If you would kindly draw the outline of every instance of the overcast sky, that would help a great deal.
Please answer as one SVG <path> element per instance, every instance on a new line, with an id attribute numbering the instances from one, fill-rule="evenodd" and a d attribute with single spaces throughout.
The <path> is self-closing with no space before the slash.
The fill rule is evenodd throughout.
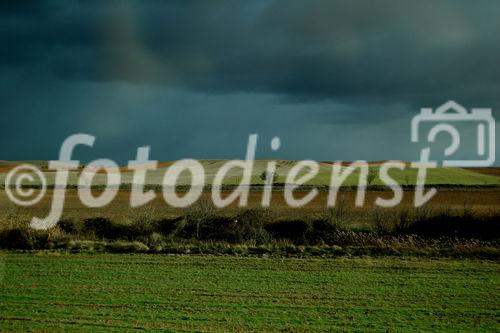
<path id="1" fill-rule="evenodd" d="M 500 120 L 500 1 L 313 1 L 178 1 L 1 1 L 0 9 L 0 111 L 2 122 L 0 160 L 57 159 L 60 144 L 68 135 L 80 132 L 96 135 L 97 139 L 94 149 L 78 149 L 76 157 L 84 160 L 107 157 L 122 163 L 134 157 L 137 146 L 150 145 L 152 159 L 173 160 L 183 158 L 243 158 L 249 133 L 260 133 L 257 151 L 258 158 L 334 160 L 418 159 L 418 147 L 410 142 L 410 120 L 423 107 L 436 107 L 448 100 L 455 100 L 467 107 L 492 107 L 494 116 Z M 277 152 L 270 151 L 269 142 L 275 135 L 281 138 L 283 147 Z"/>

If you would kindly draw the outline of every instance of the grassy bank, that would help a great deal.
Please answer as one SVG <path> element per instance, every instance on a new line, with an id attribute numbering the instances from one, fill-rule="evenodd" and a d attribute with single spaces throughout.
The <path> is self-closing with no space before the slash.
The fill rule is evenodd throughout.
<path id="1" fill-rule="evenodd" d="M 70 329 L 116 331 L 144 329 L 204 331 L 330 331 L 334 330 L 405 331 L 494 331 L 500 329 L 498 320 L 500 291 L 500 265 L 496 262 L 460 260 L 403 260 L 390 258 L 380 259 L 316 259 L 312 260 L 148 255 L 58 255 L 50 254 L 34 255 L 3 253 L 0 259 L 3 264 L 3 277 L 0 281 L 0 330 L 36 330 L 62 331 Z"/>
<path id="2" fill-rule="evenodd" d="M 0 248 L 15 250 L 51 250 L 77 252 L 191 254 L 291 256 L 300 257 L 320 256 L 325 257 L 370 255 L 375 256 L 437 256 L 500 259 L 500 227 L 498 223 L 500 213 L 496 211 L 477 213 L 465 208 L 461 211 L 439 210 L 425 208 L 419 209 L 382 210 L 376 209 L 367 212 L 371 220 L 371 228 L 355 228 L 352 221 L 354 217 L 342 204 L 321 214 L 308 217 L 283 218 L 276 211 L 268 209 L 247 209 L 235 214 L 228 214 L 206 204 L 199 204 L 186 210 L 184 214 L 173 218 L 155 214 L 153 209 L 146 209 L 126 220 L 114 220 L 105 216 L 81 219 L 63 219 L 54 227 L 46 231 L 37 231 L 29 227 L 29 219 L 17 214 L 9 215 L 0 228 Z"/>

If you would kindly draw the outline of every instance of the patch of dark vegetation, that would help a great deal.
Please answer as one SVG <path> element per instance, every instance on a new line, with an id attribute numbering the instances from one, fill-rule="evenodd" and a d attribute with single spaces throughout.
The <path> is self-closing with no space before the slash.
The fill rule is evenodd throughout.
<path id="1" fill-rule="evenodd" d="M 70 251 L 102 251 L 122 253 L 146 252 L 151 253 L 167 253 L 308 256 L 367 255 L 377 256 L 388 255 L 439 256 L 458 257 L 500 258 L 500 216 L 499 212 L 475 213 L 465 208 L 459 211 L 420 209 L 407 209 L 387 211 L 374 209 L 371 213 L 374 230 L 357 230 L 347 227 L 350 218 L 341 204 L 321 216 L 315 216 L 308 220 L 295 218 L 287 219 L 279 218 L 274 211 L 266 209 L 246 209 L 234 215 L 225 215 L 206 204 L 185 210 L 184 215 L 173 218 L 159 218 L 152 214 L 145 214 L 128 221 L 117 222 L 105 217 L 94 217 L 83 220 L 67 219 L 61 220 L 54 228 L 44 231 L 32 230 L 27 223 L 0 229 L 0 246 L 5 249 L 30 250 L 58 249 Z"/>
<path id="2" fill-rule="evenodd" d="M 182 224 L 184 220 L 183 217 L 177 217 L 175 218 L 164 218 L 157 221 L 158 228 L 157 229 L 158 232 L 166 236 L 169 236 L 175 234 L 176 232 Z"/>
<path id="3" fill-rule="evenodd" d="M 2 248 L 11 249 L 21 249 L 25 250 L 42 249 L 47 249 L 54 248 L 55 244 L 54 241 L 61 239 L 60 235 L 54 236 L 54 231 L 42 231 L 25 228 L 13 228 L 0 231 L 0 243 Z"/>
<path id="4" fill-rule="evenodd" d="M 115 226 L 109 218 L 101 217 L 94 217 L 96 218 L 91 218 L 84 220 L 84 229 L 89 232 L 93 232 L 97 237 L 102 238 L 115 238 L 116 236 Z"/>
<path id="5" fill-rule="evenodd" d="M 338 224 L 334 223 L 331 219 L 325 218 L 317 219 L 312 221 L 311 226 L 307 233 L 306 237 L 309 243 L 316 244 L 328 244 L 333 245 L 336 241 L 338 234 L 342 232 L 343 230 Z"/>
<path id="6" fill-rule="evenodd" d="M 185 238 L 201 240 L 218 241 L 226 241 L 231 243 L 235 243 L 239 241 L 238 236 L 238 227 L 235 219 L 231 217 L 212 215 L 202 219 L 190 216 L 187 217 L 183 235 Z"/>
<path id="7" fill-rule="evenodd" d="M 461 238 L 465 239 L 498 240 L 500 237 L 500 212 L 488 212 L 480 214 L 476 214 L 465 207 L 462 211 L 456 212 L 445 210 L 434 211 L 430 209 L 423 208 L 414 210 L 404 209 L 391 213 L 384 213 L 379 210 L 373 211 L 373 221 L 379 234 L 388 235 L 417 235 L 421 237 L 433 239 L 445 237 Z"/>
<path id="8" fill-rule="evenodd" d="M 285 239 L 292 241 L 295 244 L 302 244 L 306 243 L 306 235 L 311 227 L 310 223 L 308 221 L 300 220 L 279 220 L 265 225 L 265 230 L 271 234 L 273 238 L 278 240 Z"/>
<path id="9" fill-rule="evenodd" d="M 61 219 L 57 224 L 62 231 L 68 234 L 73 234 L 78 233 L 79 229 L 77 223 L 72 219 Z"/>
<path id="10" fill-rule="evenodd" d="M 0 236 L 2 240 L 2 245 L 7 248 L 20 249 L 33 249 L 35 244 L 34 239 L 31 233 L 26 230 L 22 229 L 11 229 L 9 230 L 4 230 Z"/>

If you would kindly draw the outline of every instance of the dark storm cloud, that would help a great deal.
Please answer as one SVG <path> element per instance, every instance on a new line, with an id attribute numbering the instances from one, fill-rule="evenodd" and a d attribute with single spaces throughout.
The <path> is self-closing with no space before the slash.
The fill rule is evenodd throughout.
<path id="1" fill-rule="evenodd" d="M 1 158 L 36 158 L 51 150 L 51 158 L 64 137 L 79 130 L 99 135 L 104 140 L 102 154 L 123 151 L 121 146 L 160 143 L 164 160 L 194 155 L 204 157 L 230 157 L 241 153 L 247 133 L 258 132 L 270 136 L 278 134 L 290 141 L 284 148 L 284 157 L 329 159 L 338 158 L 356 159 L 409 158 L 409 144 L 389 149 L 385 142 L 408 142 L 407 124 L 411 116 L 422 106 L 433 107 L 453 98 L 466 106 L 493 107 L 497 115 L 500 108 L 500 89 L 499 4 L 495 1 L 305 1 L 284 0 L 274 1 L 3 1 L 0 5 L 0 112 L 10 125 L 0 133 L 1 142 L 17 142 L 4 145 Z M 332 132 L 345 139 L 325 144 Z M 132 157 L 133 152 L 126 151 L 119 158 Z M 25 146 L 30 139 L 38 144 Z M 388 137 L 389 128 L 396 137 Z"/>
<path id="2" fill-rule="evenodd" d="M 232 2 L 185 1 L 119 2 L 49 2 L 42 8 L 7 8 L 2 11 L 2 44 L 7 46 L 1 52 L 2 64 L 12 66 L 32 65 L 48 66 L 54 75 L 66 80 L 149 82 L 209 92 L 258 92 L 280 94 L 301 101 L 336 98 L 351 100 L 362 98 L 388 103 L 435 103 L 447 98 L 461 98 L 468 102 L 496 103 L 500 75 L 498 37 L 500 22 L 497 18 L 498 4 L 494 2 L 438 1 L 427 4 L 407 1 L 350 2 L 340 1 L 287 1 Z"/>

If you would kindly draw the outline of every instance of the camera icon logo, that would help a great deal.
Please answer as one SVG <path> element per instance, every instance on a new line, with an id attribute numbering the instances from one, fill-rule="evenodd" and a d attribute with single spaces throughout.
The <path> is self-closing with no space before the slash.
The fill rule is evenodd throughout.
<path id="1" fill-rule="evenodd" d="M 430 108 L 422 108 L 420 113 L 412 119 L 411 128 L 411 138 L 412 142 L 419 142 L 419 128 L 425 123 L 429 123 L 434 126 L 429 130 L 427 137 L 427 142 L 434 143 L 438 134 L 442 132 L 446 132 L 451 136 L 452 142 L 444 151 L 444 156 L 452 158 L 460 146 L 460 134 L 455 125 L 462 124 L 467 124 L 471 130 L 475 130 L 475 135 L 477 144 L 475 148 L 478 159 L 443 159 L 442 164 L 444 166 L 477 167 L 482 167 L 491 166 L 495 161 L 495 121 L 492 115 L 491 109 L 477 108 L 473 108 L 470 113 L 462 106 L 453 101 L 449 101 L 434 110 Z M 429 160 L 430 152 L 431 147 L 426 147 L 421 150 L 420 162 L 434 162 Z"/>

